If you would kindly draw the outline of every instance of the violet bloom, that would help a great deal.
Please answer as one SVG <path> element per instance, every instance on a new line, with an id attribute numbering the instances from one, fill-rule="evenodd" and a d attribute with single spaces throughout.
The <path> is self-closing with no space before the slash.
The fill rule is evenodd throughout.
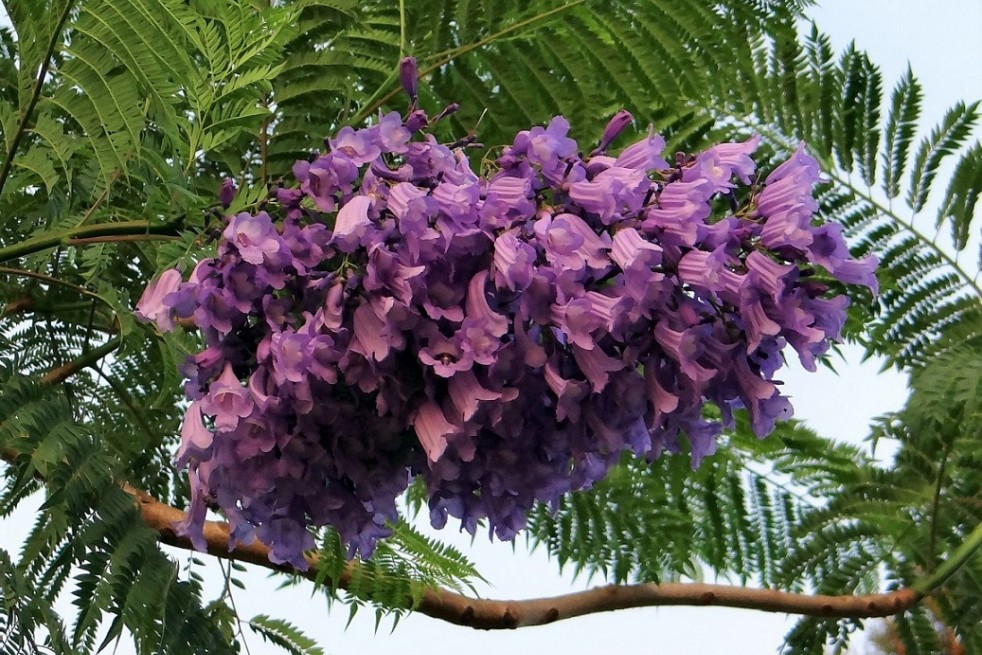
<path id="1" fill-rule="evenodd" d="M 518 238 L 519 230 L 513 229 L 503 233 L 495 239 L 494 250 L 495 284 L 498 288 L 507 288 L 513 291 L 523 291 L 531 284 L 536 258 L 536 251 L 532 246 Z"/>
<path id="2" fill-rule="evenodd" d="M 559 373 L 559 367 L 555 361 L 549 361 L 545 366 L 545 379 L 550 389 L 556 397 L 556 419 L 560 421 L 567 420 L 578 423 L 584 402 L 590 391 L 590 387 L 587 382 L 564 378 Z"/>
<path id="3" fill-rule="evenodd" d="M 414 134 L 426 127 L 429 122 L 429 119 L 425 111 L 419 110 L 415 110 L 409 114 L 404 123 L 405 127 L 410 134 Z"/>
<path id="4" fill-rule="evenodd" d="M 288 330 L 272 334 L 270 344 L 270 352 L 273 362 L 273 377 L 278 385 L 283 385 L 287 382 L 300 383 L 305 380 L 307 372 L 311 366 L 310 357 L 307 351 L 307 345 L 310 339 L 310 335 Z"/>
<path id="5" fill-rule="evenodd" d="M 659 195 L 657 205 L 646 210 L 641 227 L 646 233 L 657 233 L 661 238 L 662 244 L 693 247 L 698 239 L 699 229 L 705 219 L 709 217 L 711 211 L 706 201 L 712 194 L 711 186 L 703 180 L 695 182 L 677 182 L 667 185 Z"/>
<path id="6" fill-rule="evenodd" d="M 614 165 L 625 168 L 637 169 L 645 171 L 656 169 L 660 170 L 668 168 L 668 163 L 660 156 L 665 146 L 665 139 L 656 133 L 649 127 L 648 135 L 637 142 L 625 148 L 617 158 Z"/>
<path id="7" fill-rule="evenodd" d="M 571 183 L 568 188 L 569 197 L 587 211 L 598 215 L 603 225 L 610 225 L 616 220 L 640 210 L 650 184 L 644 170 L 618 167 L 612 167 L 600 173 L 593 179 Z"/>
<path id="8" fill-rule="evenodd" d="M 373 362 L 380 362 L 387 358 L 392 349 L 402 349 L 405 343 L 405 337 L 397 327 L 378 316 L 375 310 L 368 304 L 362 304 L 354 311 L 353 326 L 354 337 L 358 345 L 358 351 Z"/>
<path id="9" fill-rule="evenodd" d="M 222 335 L 228 335 L 243 319 L 244 313 L 240 308 L 245 306 L 244 302 L 237 299 L 229 290 L 212 284 L 198 286 L 196 296 L 198 305 L 193 314 L 195 325 L 203 329 L 211 329 Z"/>
<path id="10" fill-rule="evenodd" d="M 378 126 L 378 141 L 380 146 L 384 152 L 400 154 L 406 152 L 411 135 L 411 130 L 405 126 L 398 112 L 390 112 L 380 118 Z"/>
<path id="11" fill-rule="evenodd" d="M 750 156 L 759 146 L 760 136 L 756 135 L 746 141 L 738 143 L 724 143 L 716 145 L 700 154 L 692 166 L 683 173 L 683 181 L 690 181 L 700 176 L 711 181 L 718 190 L 730 189 L 734 186 L 729 182 L 735 174 L 743 184 L 750 184 L 750 177 L 756 169 L 756 165 Z"/>
<path id="12" fill-rule="evenodd" d="M 253 409 L 253 403 L 247 389 L 243 387 L 233 371 L 231 363 L 227 363 L 222 373 L 218 379 L 211 383 L 208 393 L 201 401 L 201 408 L 205 413 L 214 416 L 216 429 L 221 432 L 229 432 L 235 429 L 240 420 L 250 414 Z"/>
<path id="13" fill-rule="evenodd" d="M 367 164 L 378 158 L 381 153 L 377 135 L 378 127 L 357 130 L 345 125 L 336 136 L 328 140 L 331 150 L 345 156 L 356 166 Z"/>
<path id="14" fill-rule="evenodd" d="M 417 358 L 425 365 L 431 368 L 436 375 L 443 378 L 451 378 L 459 372 L 470 370 L 474 363 L 473 355 L 462 348 L 459 340 L 444 336 L 435 325 L 428 323 L 423 326 L 421 333 L 426 344 L 418 349 Z"/>
<path id="15" fill-rule="evenodd" d="M 448 394 L 462 421 L 470 421 L 475 415 L 483 403 L 499 400 L 505 395 L 501 392 L 488 389 L 483 386 L 472 371 L 464 371 L 456 374 L 448 381 Z"/>
<path id="16" fill-rule="evenodd" d="M 306 571 L 309 566 L 303 552 L 316 549 L 316 543 L 306 528 L 300 523 L 293 519 L 283 517 L 274 519 L 257 527 L 256 534 L 262 542 L 270 547 L 269 560 L 276 564 L 289 564 L 299 571 Z"/>
<path id="17" fill-rule="evenodd" d="M 254 265 L 262 265 L 265 259 L 276 255 L 283 246 L 281 239 L 274 229 L 269 215 L 264 211 L 254 216 L 244 212 L 235 216 L 224 231 L 223 236 L 227 243 L 233 244 L 242 259 Z"/>
<path id="18" fill-rule="evenodd" d="M 366 235 L 372 225 L 369 215 L 372 199 L 367 196 L 358 195 L 347 202 L 338 212 L 333 230 L 333 235 L 331 243 L 344 252 L 352 252 L 360 245 L 364 243 Z"/>
<path id="19" fill-rule="evenodd" d="M 855 284 L 866 286 L 874 295 L 878 293 L 878 281 L 875 274 L 878 261 L 875 256 L 870 255 L 860 260 L 848 259 L 838 264 L 833 272 L 834 277 L 840 281 L 849 284 Z"/>
<path id="20" fill-rule="evenodd" d="M 369 291 L 377 291 L 384 290 L 392 294 L 395 299 L 407 307 L 412 300 L 413 292 L 412 284 L 416 282 L 416 278 L 426 271 L 426 266 L 408 266 L 401 262 L 397 256 L 381 245 L 374 245 L 370 247 L 364 282 L 365 289 Z"/>
<path id="21" fill-rule="evenodd" d="M 554 266 L 560 269 L 578 271 L 587 267 L 599 271 L 607 269 L 611 263 L 607 253 L 610 247 L 609 235 L 604 234 L 602 238 L 594 232 L 584 220 L 575 214 L 564 213 L 551 218 L 547 216 L 536 221 L 534 230 L 540 246 L 545 252 L 547 260 Z"/>
<path id="22" fill-rule="evenodd" d="M 182 282 L 182 275 L 175 269 L 166 269 L 158 279 L 147 286 L 136 306 L 135 313 L 138 319 L 145 322 L 154 322 L 162 332 L 170 332 L 174 327 L 172 312 L 173 305 L 167 302 L 167 297 L 177 291 Z"/>
<path id="23" fill-rule="evenodd" d="M 720 285 L 720 274 L 726 265 L 734 263 L 721 247 L 709 252 L 701 250 L 691 250 L 682 257 L 678 264 L 678 273 L 680 278 L 694 288 L 707 293 L 714 293 Z"/>
<path id="24" fill-rule="evenodd" d="M 189 405 L 182 423 L 181 434 L 181 445 L 177 452 L 175 464 L 179 468 L 184 466 L 191 460 L 201 461 L 210 459 L 214 437 L 213 432 L 204 426 L 200 401 L 194 401 Z"/>
<path id="25" fill-rule="evenodd" d="M 590 384 L 594 393 L 600 393 L 606 386 L 609 379 L 609 374 L 625 368 L 625 362 L 608 355 L 598 346 L 588 350 L 583 349 L 573 344 L 572 351 L 577 365 Z"/>
<path id="26" fill-rule="evenodd" d="M 458 433 L 460 429 L 448 421 L 439 405 L 432 401 L 427 401 L 417 411 L 413 424 L 417 435 L 429 462 L 435 462 L 440 459 L 447 447 L 450 437 Z"/>
<path id="27" fill-rule="evenodd" d="M 556 171 L 561 167 L 560 161 L 573 155 L 576 151 L 576 142 L 567 136 L 569 129 L 569 124 L 563 116 L 555 116 L 546 128 L 535 126 L 528 133 L 528 155 L 531 162 L 539 165 L 547 176 Z"/>
<path id="28" fill-rule="evenodd" d="M 536 206 L 532 198 L 532 184 L 529 178 L 511 176 L 499 174 L 488 185 L 485 200 L 481 209 L 481 215 L 485 220 L 488 226 L 494 228 L 509 228 L 517 222 L 525 220 L 535 214 Z"/>

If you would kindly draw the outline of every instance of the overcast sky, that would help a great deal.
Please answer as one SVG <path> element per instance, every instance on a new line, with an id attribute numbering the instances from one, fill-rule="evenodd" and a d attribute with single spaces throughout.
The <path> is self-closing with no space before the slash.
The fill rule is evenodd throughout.
<path id="1" fill-rule="evenodd" d="M 376 634 L 373 611 L 364 609 L 347 630 L 348 608 L 338 604 L 328 613 L 322 595 L 311 596 L 308 586 L 286 591 L 274 591 L 279 583 L 258 570 L 244 577 L 249 593 L 239 591 L 234 599 L 244 619 L 263 612 L 298 624 L 332 655 L 375 655 L 424 652 L 428 655 L 500 655 L 504 653 L 551 652 L 573 655 L 617 653 L 757 655 L 776 651 L 792 622 L 782 615 L 714 608 L 648 608 L 579 618 L 553 625 L 510 632 L 477 632 L 416 615 L 405 618 L 391 635 L 387 621 Z M 982 98 L 982 4 L 979 0 L 939 1 L 931 5 L 911 0 L 826 1 L 811 12 L 822 30 L 830 34 L 838 51 L 854 38 L 883 69 L 886 94 L 906 68 L 908 59 L 925 88 L 924 117 L 934 123 L 955 100 Z M 861 443 L 871 418 L 901 406 L 906 396 L 905 379 L 894 372 L 878 375 L 879 362 L 859 363 L 858 352 L 848 351 L 847 362 L 838 366 L 839 376 L 823 370 L 815 375 L 796 371 L 784 376 L 787 390 L 793 397 L 797 415 L 822 434 Z M 508 544 L 489 544 L 482 536 L 471 547 L 469 537 L 455 539 L 494 587 L 481 590 L 482 595 L 498 598 L 517 598 L 559 594 L 589 586 L 585 580 L 576 581 L 557 575 L 557 566 L 541 554 L 528 556 L 520 546 L 515 554 Z M 30 524 L 29 512 L 18 512 L 13 519 L 5 519 L 0 535 L 0 546 L 16 551 L 18 540 Z M 252 655 L 277 651 L 252 634 L 249 643 Z M 439 536 L 455 537 L 451 529 Z M 183 563 L 188 554 L 176 552 Z"/>

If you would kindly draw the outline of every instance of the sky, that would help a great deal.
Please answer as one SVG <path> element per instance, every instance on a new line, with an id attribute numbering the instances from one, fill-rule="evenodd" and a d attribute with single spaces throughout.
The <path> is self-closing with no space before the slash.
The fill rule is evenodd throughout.
<path id="1" fill-rule="evenodd" d="M 504 652 L 560 652 L 564 655 L 594 655 L 602 653 L 677 655 L 693 653 L 721 653 L 746 655 L 776 652 L 794 621 L 782 615 L 721 608 L 645 608 L 595 615 L 518 631 L 483 632 L 457 627 L 419 615 L 406 616 L 391 633 L 391 621 L 384 621 L 377 632 L 372 609 L 363 609 L 347 628 L 348 608 L 337 603 L 329 612 L 322 595 L 311 595 L 309 586 L 277 591 L 280 581 L 256 569 L 241 577 L 249 591 L 237 591 L 234 602 L 244 618 L 262 613 L 290 620 L 319 642 L 326 652 L 335 655 L 378 655 L 425 652 L 429 655 L 499 655 Z M 924 86 L 925 103 L 923 117 L 934 123 L 955 100 L 982 98 L 982 3 L 978 0 L 939 0 L 929 8 L 923 0 L 840 0 L 821 3 L 809 12 L 839 52 L 853 39 L 881 66 L 887 94 L 909 63 Z M 796 369 L 784 375 L 786 391 L 792 396 L 797 416 L 821 434 L 862 444 L 872 418 L 901 407 L 906 397 L 906 378 L 893 371 L 878 375 L 879 361 L 860 362 L 860 351 L 846 348 L 845 361 L 837 363 L 838 375 L 826 370 L 812 374 Z M 514 551 L 509 544 L 489 543 L 483 536 L 472 542 L 450 529 L 437 534 L 461 547 L 492 585 L 480 589 L 481 596 L 514 599 L 566 593 L 591 586 L 590 581 L 557 574 L 558 566 L 541 553 L 527 555 L 522 542 Z M 25 507 L 3 523 L 0 546 L 16 551 L 19 538 L 30 525 L 30 507 Z M 280 652 L 247 632 L 251 655 Z M 218 584 L 217 566 L 205 556 L 207 571 L 198 569 L 214 584 Z M 171 551 L 182 564 L 187 562 L 188 552 Z M 125 643 L 117 652 L 121 655 L 128 653 Z"/>

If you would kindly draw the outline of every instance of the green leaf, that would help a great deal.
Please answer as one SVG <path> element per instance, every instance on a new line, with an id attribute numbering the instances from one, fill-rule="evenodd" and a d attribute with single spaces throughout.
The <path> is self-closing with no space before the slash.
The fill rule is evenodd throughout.
<path id="1" fill-rule="evenodd" d="M 950 224 L 953 245 L 956 250 L 963 250 L 968 244 L 971 233 L 971 226 L 980 195 L 982 195 L 982 145 L 977 143 L 962 156 L 956 166 L 937 217 L 937 223 L 939 227 L 947 220 Z"/>
<path id="2" fill-rule="evenodd" d="M 314 641 L 307 637 L 294 626 L 286 621 L 272 618 L 266 615 L 258 615 L 249 620 L 248 627 L 271 643 L 294 655 L 324 655 L 323 651 Z"/>
<path id="3" fill-rule="evenodd" d="M 960 101 L 946 113 L 941 123 L 933 129 L 929 137 L 922 140 L 914 159 L 911 176 L 910 188 L 906 201 L 915 212 L 920 211 L 926 202 L 939 167 L 943 159 L 959 148 L 970 135 L 971 130 L 978 118 L 979 101 L 968 104 Z"/>
<path id="4" fill-rule="evenodd" d="M 883 188 L 890 199 L 900 194 L 900 182 L 906 168 L 909 149 L 915 134 L 917 121 L 920 115 L 923 92 L 919 82 L 909 68 L 897 84 L 891 96 L 891 105 L 885 129 L 885 140 L 883 156 L 884 174 Z"/>

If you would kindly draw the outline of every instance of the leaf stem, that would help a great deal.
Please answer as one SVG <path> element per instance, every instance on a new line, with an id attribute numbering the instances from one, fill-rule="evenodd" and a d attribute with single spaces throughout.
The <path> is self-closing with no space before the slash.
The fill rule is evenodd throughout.
<path id="1" fill-rule="evenodd" d="M 406 55 L 406 28 L 405 5 L 405 0 L 399 0 L 400 28 L 400 59 Z"/>
<path id="2" fill-rule="evenodd" d="M 28 104 L 23 113 L 0 171 L 0 195 L 2 195 L 3 189 L 11 172 L 15 155 L 26 132 L 27 125 L 31 118 L 40 98 L 54 52 L 61 36 L 62 30 L 69 17 L 74 4 L 74 0 L 68 0 L 56 26 L 52 33 L 45 56 L 41 64 L 33 92 Z"/>
<path id="3" fill-rule="evenodd" d="M 951 556 L 931 573 L 915 580 L 910 588 L 922 595 L 927 595 L 942 585 L 950 578 L 965 564 L 969 561 L 982 546 L 982 523 L 979 523 L 972 531 L 967 538 L 955 551 Z"/>
<path id="4" fill-rule="evenodd" d="M 43 384 L 58 384 L 85 368 L 96 364 L 103 358 L 117 349 L 122 343 L 122 336 L 117 336 L 104 344 L 83 354 L 75 360 L 51 370 L 41 378 Z"/>
<path id="5" fill-rule="evenodd" d="M 946 250 L 914 227 L 913 221 L 907 222 L 901 219 L 896 213 L 873 198 L 871 194 L 862 191 L 832 170 L 825 170 L 831 180 L 850 189 L 853 193 L 880 213 L 890 218 L 929 248 L 947 265 L 951 267 L 956 273 L 974 293 L 978 297 L 982 300 L 982 289 L 973 277 L 969 275 Z"/>
<path id="6" fill-rule="evenodd" d="M 95 299 L 102 299 L 95 293 L 82 287 L 55 277 L 31 271 L 3 266 L 0 266 L 0 274 L 4 274 L 21 277 L 26 277 L 34 279 L 50 284 L 61 286 L 72 290 L 82 295 L 88 296 Z M 28 297 L 26 305 L 22 302 L 22 308 L 26 309 L 33 305 Z"/>
<path id="7" fill-rule="evenodd" d="M 16 244 L 0 249 L 0 262 L 10 260 L 61 245 L 80 245 L 86 243 L 93 243 L 95 238 L 104 241 L 103 237 L 131 236 L 143 235 L 147 240 L 158 238 L 162 235 L 169 236 L 176 236 L 176 222 L 154 223 L 143 221 L 127 221 L 129 222 L 107 223 L 76 227 L 67 230 L 45 233 Z"/>
<path id="8" fill-rule="evenodd" d="M 945 447 L 940 465 L 936 482 L 932 506 L 931 519 L 931 526 L 929 544 L 928 565 L 932 571 L 935 565 L 938 521 L 940 506 L 940 502 L 947 468 L 947 464 L 951 454 L 953 443 L 948 443 Z"/>
<path id="9" fill-rule="evenodd" d="M 473 42 L 451 49 L 436 53 L 427 57 L 427 61 L 434 62 L 420 69 L 418 77 L 422 78 L 453 60 L 465 54 L 541 21 L 580 5 L 584 4 L 590 0 L 573 0 L 566 4 L 541 13 L 509 26 L 495 33 Z M 364 120 L 399 92 L 399 88 L 392 88 L 380 98 L 370 102 L 355 115 L 350 122 L 356 124 Z M 383 85 L 382 89 L 396 79 L 396 75 L 392 74 Z"/>

